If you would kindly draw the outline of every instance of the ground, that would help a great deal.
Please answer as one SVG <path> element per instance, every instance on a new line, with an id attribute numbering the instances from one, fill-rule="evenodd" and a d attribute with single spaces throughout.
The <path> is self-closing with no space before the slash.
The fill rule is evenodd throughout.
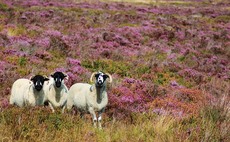
<path id="1" fill-rule="evenodd" d="M 230 122 L 229 104 L 230 84 L 230 3 L 226 0 L 215 0 L 211 1 L 205 0 L 156 1 L 121 0 L 102 1 L 76 0 L 49 0 L 45 1 L 31 0 L 18 1 L 14 0 L 2 0 L 0 4 L 0 99 L 1 108 L 0 125 L 0 139 L 6 141 L 103 141 L 229 141 Z M 9 105 L 10 90 L 14 81 L 19 78 L 27 78 L 36 74 L 48 75 L 55 71 L 62 71 L 68 73 L 69 79 L 66 83 L 68 87 L 77 82 L 88 82 L 92 72 L 100 70 L 112 74 L 114 82 L 108 85 L 109 103 L 103 116 L 103 130 L 94 129 L 89 115 L 84 119 L 80 119 L 78 115 L 71 112 L 61 114 L 61 110 L 53 113 L 46 107 L 25 108 L 18 108 Z"/>

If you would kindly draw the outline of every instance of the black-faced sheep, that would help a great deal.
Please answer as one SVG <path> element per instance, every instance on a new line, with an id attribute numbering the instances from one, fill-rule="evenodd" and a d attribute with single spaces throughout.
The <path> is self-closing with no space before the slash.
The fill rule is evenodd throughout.
<path id="1" fill-rule="evenodd" d="M 28 106 L 26 105 L 32 106 L 39 105 L 43 105 L 44 94 L 43 87 L 44 82 L 49 80 L 49 79 L 43 76 L 39 75 L 34 75 L 36 76 L 31 77 L 31 79 L 24 79 L 24 78 L 16 80 L 13 84 L 12 86 L 10 98 L 10 104 L 20 106 L 18 107 Z"/>
<path id="2" fill-rule="evenodd" d="M 107 73 L 105 74 L 101 72 L 95 72 L 91 75 L 90 80 L 92 83 L 94 78 L 95 78 L 95 82 L 93 85 L 85 83 L 77 83 L 71 86 L 69 90 L 69 94 L 67 100 L 67 109 L 71 109 L 72 107 L 76 107 L 81 113 L 81 115 L 82 117 L 85 112 L 89 112 L 92 115 L 93 119 L 94 126 L 96 127 L 98 121 L 98 127 L 101 128 L 102 113 L 104 112 L 105 108 L 108 103 L 108 98 L 106 88 L 106 79 L 109 78 L 109 83 L 113 82 L 112 81 L 112 77 L 111 75 Z M 94 112 L 98 112 L 98 117 L 96 117 L 96 113 Z"/>
<path id="3" fill-rule="evenodd" d="M 47 81 L 50 83 L 44 85 L 45 97 L 44 102 L 47 102 L 52 110 L 53 113 L 55 111 L 54 108 L 59 107 L 64 107 L 65 103 L 66 104 L 68 93 L 68 89 L 64 83 L 64 79 L 66 78 L 67 80 L 68 76 L 67 75 L 61 72 L 56 72 L 52 74 L 51 75 L 49 79 L 51 80 Z"/>

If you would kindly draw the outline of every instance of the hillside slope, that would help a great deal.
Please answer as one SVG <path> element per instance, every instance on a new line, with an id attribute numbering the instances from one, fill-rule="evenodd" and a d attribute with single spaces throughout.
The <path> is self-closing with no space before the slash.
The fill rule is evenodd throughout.
<path id="1" fill-rule="evenodd" d="M 229 141 L 228 133 L 229 127 L 230 64 L 230 3 L 224 0 L 213 3 L 205 1 L 184 1 L 162 2 L 158 4 L 123 3 L 91 1 L 68 1 L 50 0 L 46 1 L 32 0 L 17 1 L 13 0 L 2 0 L 0 4 L 0 102 L 2 115 L 0 119 L 1 131 L 6 128 L 10 133 L 5 132 L 0 135 L 3 139 L 5 134 L 10 140 L 21 140 L 30 139 L 36 141 L 43 141 L 42 136 L 47 135 L 45 129 L 56 133 L 51 136 L 46 136 L 49 140 L 58 141 L 63 140 L 57 138 L 72 132 L 78 131 L 71 136 L 66 136 L 63 141 L 68 141 L 72 138 L 78 138 L 85 141 L 95 140 L 108 141 L 134 141 L 150 141 L 154 140 L 167 141 L 183 140 L 194 141 L 208 141 L 212 138 L 218 141 Z M 100 70 L 112 74 L 114 79 L 113 84 L 109 86 L 109 104 L 106 111 L 106 119 L 104 125 L 108 127 L 102 132 L 95 130 L 88 132 L 91 126 L 68 113 L 63 116 L 59 113 L 51 114 L 46 109 L 36 108 L 31 111 L 27 108 L 20 109 L 9 106 L 8 99 L 12 83 L 17 79 L 23 77 L 29 78 L 33 74 L 49 74 L 54 71 L 65 71 L 69 76 L 68 87 L 77 82 L 89 82 L 89 78 L 92 72 Z M 30 113 L 34 113 L 33 117 L 26 120 Z M 16 130 L 10 130 L 8 126 L 14 127 L 16 124 Z M 78 137 L 83 133 L 87 133 L 87 136 Z M 122 132 L 114 132 L 118 127 Z M 32 135 L 37 135 L 38 139 L 34 139 Z M 33 121 L 30 126 L 27 121 Z M 83 124 L 86 129 L 80 129 Z M 212 132 L 206 132 L 213 127 Z M 135 131 L 128 133 L 123 133 L 131 130 Z M 144 135 L 137 136 L 133 136 L 141 133 Z M 79 123 L 77 127 L 72 123 Z M 152 124 L 159 127 L 152 128 Z M 152 134 L 152 137 L 145 137 Z M 184 134 L 183 131 L 190 132 Z M 164 140 L 163 135 L 167 135 Z"/>

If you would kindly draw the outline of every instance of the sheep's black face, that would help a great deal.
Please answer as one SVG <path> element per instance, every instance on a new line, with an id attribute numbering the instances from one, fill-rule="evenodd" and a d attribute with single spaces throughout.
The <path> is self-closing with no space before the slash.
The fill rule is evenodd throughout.
<path id="1" fill-rule="evenodd" d="M 56 87 L 59 88 L 60 88 L 62 84 L 62 80 L 63 81 L 65 77 L 68 77 L 66 75 L 61 72 L 56 72 L 50 76 L 53 77 L 55 82 Z"/>
<path id="2" fill-rule="evenodd" d="M 95 75 L 96 80 L 96 84 L 98 87 L 102 87 L 104 83 L 109 76 L 101 72 L 100 72 L 96 74 Z"/>
<path id="3" fill-rule="evenodd" d="M 32 83 L 33 81 L 34 86 L 37 91 L 40 91 L 43 87 L 44 82 L 49 80 L 49 79 L 44 77 L 40 75 L 37 75 L 32 78 L 31 79 Z"/>

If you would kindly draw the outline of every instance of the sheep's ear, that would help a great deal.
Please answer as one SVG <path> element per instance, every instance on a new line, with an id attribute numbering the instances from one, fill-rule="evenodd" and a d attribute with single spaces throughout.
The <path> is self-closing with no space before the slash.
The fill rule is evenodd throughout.
<path id="1" fill-rule="evenodd" d="M 111 74 L 107 73 L 104 75 L 107 75 L 109 78 L 109 83 L 112 83 L 113 80 Z"/>
<path id="2" fill-rule="evenodd" d="M 49 78 L 44 78 L 44 81 L 49 81 Z"/>
<path id="3" fill-rule="evenodd" d="M 48 83 L 49 79 L 46 75 L 43 75 L 44 82 L 47 81 L 47 86 L 49 83 L 49 81 Z"/>
<path id="4" fill-rule="evenodd" d="M 63 73 L 64 77 L 68 77 L 69 76 L 65 73 Z"/>
<path id="5" fill-rule="evenodd" d="M 105 79 L 109 78 L 109 76 L 105 74 L 106 75 L 103 75 L 104 80 Z"/>
<path id="6" fill-rule="evenodd" d="M 65 80 L 68 80 L 69 78 L 69 76 L 65 73 L 63 73 Z"/>
<path id="7" fill-rule="evenodd" d="M 33 81 L 34 80 L 34 76 L 30 76 L 29 80 Z"/>
<path id="8" fill-rule="evenodd" d="M 55 72 L 53 72 L 49 75 L 54 78 L 54 76 Z"/>

